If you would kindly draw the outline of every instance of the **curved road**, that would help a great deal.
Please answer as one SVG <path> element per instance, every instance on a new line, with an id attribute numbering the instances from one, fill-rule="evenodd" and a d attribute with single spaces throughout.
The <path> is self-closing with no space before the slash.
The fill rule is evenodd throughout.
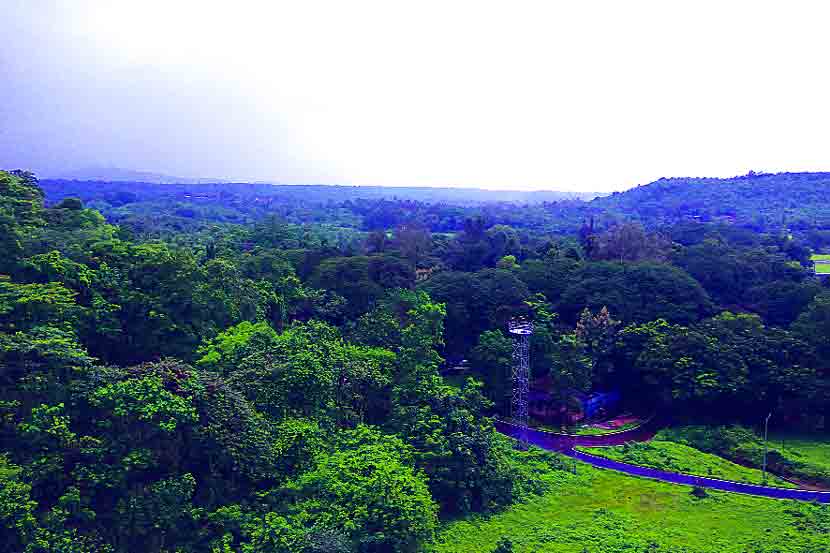
<path id="1" fill-rule="evenodd" d="M 632 475 L 659 480 L 671 483 L 688 485 L 771 498 L 830 503 L 830 492 L 780 488 L 734 482 L 665 471 L 628 464 L 581 452 L 574 450 L 575 445 L 589 447 L 619 445 L 629 441 L 643 441 L 651 438 L 655 431 L 647 425 L 630 431 L 601 436 L 567 436 L 542 431 L 530 428 L 524 429 L 502 421 L 495 421 L 496 429 L 503 434 L 518 439 L 524 436 L 529 443 L 547 450 L 558 452 L 600 468 L 614 470 Z"/>

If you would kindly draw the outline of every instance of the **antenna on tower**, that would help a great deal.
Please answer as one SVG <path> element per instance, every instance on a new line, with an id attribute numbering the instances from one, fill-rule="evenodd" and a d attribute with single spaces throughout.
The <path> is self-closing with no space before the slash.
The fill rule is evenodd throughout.
<path id="1" fill-rule="evenodd" d="M 530 337 L 533 333 L 533 324 L 530 320 L 523 317 L 515 317 L 508 322 L 508 330 L 513 339 L 512 365 L 512 390 L 511 417 L 514 423 L 519 429 L 518 441 L 520 449 L 526 449 L 528 445 L 527 435 L 528 417 L 529 373 L 529 347 Z"/>

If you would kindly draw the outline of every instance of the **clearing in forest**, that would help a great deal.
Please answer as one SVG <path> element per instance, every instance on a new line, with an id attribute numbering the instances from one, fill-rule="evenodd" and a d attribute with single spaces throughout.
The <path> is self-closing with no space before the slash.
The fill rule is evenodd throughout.
<path id="1" fill-rule="evenodd" d="M 816 552 L 830 550 L 830 534 L 820 532 L 830 521 L 830 509 L 824 506 L 710 491 L 701 500 L 692 495 L 690 487 L 647 480 L 595 468 L 579 463 L 576 476 L 571 476 L 549 492 L 489 517 L 476 516 L 448 523 L 441 531 L 433 551 L 437 553 L 477 553 L 493 551 L 501 537 L 511 538 L 515 553 L 623 551 L 688 551 L 698 553 L 743 553 L 747 551 Z"/>
<path id="2" fill-rule="evenodd" d="M 630 464 L 709 478 L 754 484 L 763 484 L 762 470 L 745 467 L 713 454 L 703 452 L 695 448 L 674 442 L 654 440 L 650 442 L 628 444 L 610 447 L 586 448 L 579 447 L 578 449 L 587 453 Z M 790 488 L 799 487 L 768 473 L 766 485 Z"/>

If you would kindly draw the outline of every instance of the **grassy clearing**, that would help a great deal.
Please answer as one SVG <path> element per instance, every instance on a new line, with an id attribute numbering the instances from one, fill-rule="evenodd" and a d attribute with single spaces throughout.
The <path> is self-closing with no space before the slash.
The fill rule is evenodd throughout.
<path id="1" fill-rule="evenodd" d="M 818 274 L 830 274 L 830 254 L 812 254 L 810 259 L 814 262 L 815 272 Z"/>
<path id="2" fill-rule="evenodd" d="M 805 435 L 777 433 L 772 435 L 768 445 L 768 466 L 772 472 L 801 481 L 827 487 L 830 486 L 830 435 Z M 737 426 L 686 426 L 668 428 L 660 431 L 655 437 L 656 440 L 673 442 L 687 445 L 708 453 L 712 453 L 727 459 L 735 460 L 741 464 L 758 468 L 762 466 L 764 444 L 762 439 L 749 428 Z M 783 437 L 785 449 L 780 449 Z"/>
<path id="3" fill-rule="evenodd" d="M 565 433 L 575 435 L 605 435 L 630 430 L 639 426 L 645 422 L 641 419 L 633 420 L 614 428 L 606 428 L 599 425 L 600 423 L 585 424 L 567 427 L 555 426 L 543 424 L 536 420 L 531 419 L 531 426 L 538 429 L 556 433 Z"/>
<path id="4" fill-rule="evenodd" d="M 770 446 L 782 452 L 783 456 L 803 465 L 802 471 L 809 476 L 821 476 L 825 479 L 830 480 L 830 434 L 805 434 L 783 433 L 771 433 L 770 438 Z"/>
<path id="5" fill-rule="evenodd" d="M 442 528 L 433 551 L 437 553 L 490 553 L 502 536 L 511 538 L 516 553 L 824 553 L 830 550 L 830 507 L 710 491 L 707 498 L 695 499 L 687 487 L 648 480 L 594 468 L 579 462 L 577 476 L 572 475 L 550 492 L 509 508 L 503 512 L 489 517 L 476 517 L 450 522 Z"/>
<path id="6" fill-rule="evenodd" d="M 642 424 L 642 421 L 638 420 L 624 424 L 616 428 L 605 428 L 593 425 L 584 425 L 568 428 L 567 432 L 572 434 L 581 435 L 604 435 L 621 432 L 635 428 Z"/>
<path id="7" fill-rule="evenodd" d="M 773 433 L 770 437 L 771 443 L 777 446 L 780 444 L 785 454 L 789 454 L 800 457 L 805 461 L 830 470 L 830 434 L 801 434 Z"/>
<path id="8" fill-rule="evenodd" d="M 646 443 L 634 443 L 613 447 L 591 448 L 577 448 L 588 453 L 631 464 L 658 469 L 726 480 L 756 484 L 763 484 L 762 471 L 741 466 L 716 455 L 705 453 L 687 445 L 666 441 L 653 441 Z M 769 475 L 767 481 L 767 485 L 793 488 L 798 487 L 780 478 Z"/>

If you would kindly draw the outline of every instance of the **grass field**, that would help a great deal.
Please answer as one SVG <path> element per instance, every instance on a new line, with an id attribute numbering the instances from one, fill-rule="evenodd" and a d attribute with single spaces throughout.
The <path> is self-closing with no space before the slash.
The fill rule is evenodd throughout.
<path id="1" fill-rule="evenodd" d="M 594 425 L 585 425 L 568 428 L 568 433 L 579 435 L 603 435 L 625 431 L 635 428 L 642 424 L 643 421 L 639 420 L 636 421 L 628 422 L 616 428 L 605 428 Z"/>
<path id="2" fill-rule="evenodd" d="M 554 426 L 542 424 L 537 421 L 531 420 L 531 426 L 538 429 L 556 433 L 564 433 L 576 435 L 603 435 L 625 431 L 638 427 L 643 423 L 643 420 L 637 419 L 614 428 L 607 428 L 594 424 L 590 424 L 578 425 L 564 428 L 559 426 Z"/>
<path id="3" fill-rule="evenodd" d="M 758 484 L 763 482 L 762 471 L 741 466 L 716 455 L 703 452 L 697 449 L 682 444 L 666 441 L 654 441 L 646 443 L 635 443 L 612 447 L 594 448 L 577 448 L 588 453 L 631 464 L 664 470 L 739 482 Z M 798 487 L 788 482 L 770 475 L 767 480 L 767 485 L 793 488 Z"/>
<path id="4" fill-rule="evenodd" d="M 803 434 L 781 433 L 770 433 L 770 446 L 783 452 L 786 458 L 803 464 L 801 472 L 807 475 L 824 475 L 823 480 L 830 480 L 830 434 Z"/>
<path id="5" fill-rule="evenodd" d="M 815 263 L 815 272 L 819 274 L 830 274 L 830 263 Z M 814 262 L 822 261 L 830 262 L 830 254 L 812 254 L 810 259 Z"/>
<path id="6" fill-rule="evenodd" d="M 691 496 L 689 487 L 663 483 L 598 469 L 579 463 L 577 476 L 571 476 L 550 492 L 489 517 L 474 517 L 447 523 L 440 532 L 433 551 L 440 553 L 490 553 L 502 536 L 511 538 L 515 553 L 825 553 L 830 550 L 830 507 L 710 491 L 708 497 L 700 499 Z"/>
<path id="7" fill-rule="evenodd" d="M 567 429 L 569 433 L 585 436 L 599 436 L 621 432 L 635 428 L 643 424 L 644 420 L 631 415 L 624 415 L 611 421 L 617 423 L 624 421 L 626 422 L 610 429 L 607 424 L 584 424 Z"/>
<path id="8" fill-rule="evenodd" d="M 773 446 L 782 448 L 785 454 L 800 458 L 804 461 L 824 468 L 830 472 L 830 434 L 796 434 L 772 433 L 770 436 L 770 441 Z"/>
<path id="9" fill-rule="evenodd" d="M 830 488 L 830 434 L 800 434 L 775 432 L 770 435 L 768 446 L 768 463 L 773 472 L 804 483 Z M 715 454 L 725 459 L 738 460 L 741 464 L 758 468 L 762 467 L 764 444 L 762 438 L 748 428 L 736 426 L 680 426 L 666 428 L 657 433 L 655 439 L 659 441 L 668 441 L 690 446 L 705 452 Z M 781 448 L 783 438 L 784 450 Z"/>

